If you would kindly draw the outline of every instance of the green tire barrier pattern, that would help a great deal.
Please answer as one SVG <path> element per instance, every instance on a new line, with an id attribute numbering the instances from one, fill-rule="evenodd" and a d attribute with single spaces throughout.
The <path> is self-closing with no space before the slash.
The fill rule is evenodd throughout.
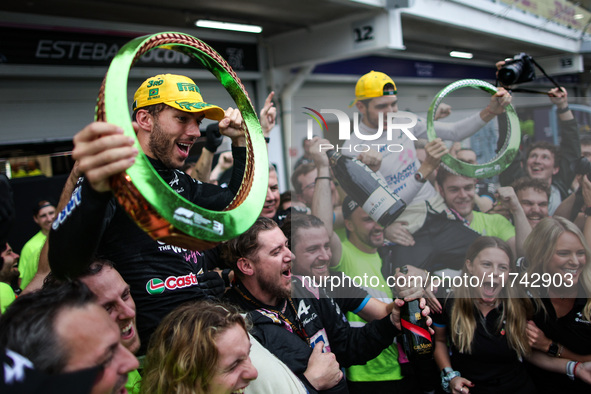
<path id="1" fill-rule="evenodd" d="M 501 148 L 494 159 L 487 163 L 473 165 L 459 160 L 447 153 L 442 159 L 442 163 L 453 172 L 462 175 L 475 178 L 487 178 L 498 174 L 505 170 L 511 163 L 515 157 L 518 151 L 521 139 L 519 120 L 516 112 L 512 105 L 508 105 L 505 110 L 508 121 L 506 137 Z M 427 131 L 429 142 L 437 138 L 434 126 L 434 116 L 438 107 L 446 96 L 458 89 L 466 87 L 483 90 L 493 95 L 497 92 L 497 88 L 490 84 L 484 81 L 475 79 L 465 79 L 454 82 L 443 89 L 436 95 L 431 104 L 428 112 L 427 121 Z"/>
<path id="2" fill-rule="evenodd" d="M 198 61 L 219 80 L 231 96 L 241 113 L 246 125 L 247 160 L 245 173 L 239 190 L 231 203 L 222 211 L 207 210 L 196 205 L 176 193 L 156 172 L 145 154 L 139 153 L 135 163 L 126 172 L 112 178 L 111 183 L 116 198 L 133 220 L 155 240 L 193 250 L 202 250 L 213 247 L 220 242 L 231 239 L 245 232 L 254 222 L 261 212 L 266 197 L 268 181 L 268 157 L 266 145 L 258 118 L 246 91 L 239 78 L 226 61 L 212 48 L 200 40 L 184 33 L 165 32 L 135 38 L 122 47 L 113 60 L 103 81 L 96 108 L 96 119 L 118 125 L 124 129 L 124 134 L 135 139 L 135 147 L 142 152 L 133 127 L 127 99 L 127 86 L 129 71 L 135 62 L 144 54 L 153 49 L 160 48 L 178 51 Z"/>

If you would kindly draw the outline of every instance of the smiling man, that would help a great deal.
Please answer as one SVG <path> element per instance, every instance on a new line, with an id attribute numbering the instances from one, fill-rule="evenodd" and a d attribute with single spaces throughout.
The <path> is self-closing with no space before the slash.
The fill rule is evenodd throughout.
<path id="1" fill-rule="evenodd" d="M 556 106 L 557 122 L 561 144 L 557 146 L 547 141 L 536 141 L 527 147 L 525 154 L 521 159 L 517 160 L 505 171 L 500 176 L 501 184 L 508 185 L 518 178 L 525 176 L 542 180 L 552 189 L 549 201 L 549 215 L 553 215 L 560 204 L 570 194 L 569 190 L 575 177 L 574 167 L 576 162 L 581 156 L 581 143 L 579 137 L 579 128 L 573 113 L 568 106 L 568 94 L 565 88 L 554 88 L 547 92 L 551 102 Z"/>
<path id="2" fill-rule="evenodd" d="M 550 193 L 550 187 L 544 182 L 538 179 L 525 177 L 517 180 L 512 185 L 516 195 L 523 210 L 532 229 L 543 219 L 549 216 L 548 210 Z"/>
<path id="3" fill-rule="evenodd" d="M 128 393 L 125 387 L 128 373 L 138 367 L 138 360 L 121 344 L 119 330 L 102 307 L 96 303 L 93 293 L 81 282 L 70 282 L 58 287 L 33 292 L 18 298 L 0 319 L 0 346 L 12 350 L 29 359 L 36 369 L 47 374 L 54 375 L 86 370 L 91 372 L 92 394 Z M 70 392 L 65 386 L 63 392 Z"/>
<path id="4" fill-rule="evenodd" d="M 97 303 L 105 309 L 111 318 L 117 325 L 120 331 L 120 340 L 124 347 L 134 354 L 140 349 L 140 342 L 136 324 L 136 308 L 130 290 L 129 286 L 113 266 L 113 263 L 108 260 L 96 259 L 78 279 L 86 285 L 93 293 L 96 297 Z M 137 370 L 135 370 L 129 373 L 126 387 L 130 393 L 139 393 L 141 377 Z M 51 273 L 44 282 L 43 289 L 60 287 L 64 282 L 57 280 Z"/>
<path id="5" fill-rule="evenodd" d="M 55 219 L 56 211 L 55 205 L 46 200 L 40 200 L 33 206 L 33 219 L 40 228 L 40 231 L 31 238 L 27 242 L 23 247 L 21 251 L 21 256 L 19 264 L 20 278 L 20 288 L 23 289 L 29 284 L 37 271 L 41 250 L 47 238 L 53 221 Z"/>
<path id="6" fill-rule="evenodd" d="M 509 186 L 499 188 L 497 192 L 498 196 L 498 201 L 512 217 L 513 223 L 502 215 L 494 213 L 483 213 L 474 210 L 475 204 L 474 200 L 476 179 L 454 174 L 441 167 L 437 175 L 437 183 L 439 191 L 444 200 L 447 207 L 473 230 L 482 235 L 493 236 L 500 238 L 509 244 L 514 254 L 518 257 L 523 256 L 523 243 L 531 231 L 532 227 L 521 204 L 513 188 Z"/>
<path id="7" fill-rule="evenodd" d="M 439 191 L 445 202 L 446 206 L 462 218 L 470 228 L 482 235 L 493 236 L 500 238 L 511 246 L 513 252 L 515 253 L 516 243 L 516 235 L 520 235 L 520 241 L 516 245 L 521 245 L 531 230 L 531 228 L 525 219 L 525 215 L 519 215 L 514 225 L 507 219 L 501 215 L 478 212 L 474 210 L 475 204 L 474 198 L 475 192 L 476 179 L 454 174 L 441 167 L 437 175 L 437 183 Z M 519 203 L 511 205 L 516 211 L 520 210 Z M 524 232 L 516 231 L 517 226 Z M 515 198 L 512 202 L 517 202 Z M 518 256 L 522 255 L 518 252 Z"/>
<path id="8" fill-rule="evenodd" d="M 330 389 L 332 393 L 348 392 L 340 367 L 347 367 L 354 364 L 363 364 L 376 356 L 385 348 L 392 344 L 395 335 L 399 334 L 399 303 L 395 305 L 391 314 L 379 320 L 375 320 L 361 328 L 353 328 L 343 319 L 340 310 L 323 289 L 304 285 L 301 279 L 291 274 L 293 256 L 287 245 L 287 239 L 274 221 L 260 217 L 248 231 L 225 244 L 223 250 L 224 259 L 233 267 L 236 279 L 233 287 L 226 293 L 226 297 L 248 312 L 254 326 L 252 334 L 262 345 L 286 364 L 306 386 L 310 393 L 324 392 Z"/>
<path id="9" fill-rule="evenodd" d="M 277 173 L 274 166 L 270 165 L 269 168 L 269 179 L 266 198 L 262 209 L 261 216 L 273 219 L 276 215 L 279 208 L 280 196 Z"/>
<path id="10" fill-rule="evenodd" d="M 324 287 L 328 295 L 332 297 L 339 306 L 343 313 L 351 312 L 357 314 L 367 321 L 384 318 L 389 312 L 388 304 L 368 294 L 366 290 L 352 284 L 348 286 L 350 279 L 329 270 L 332 258 L 329 234 L 322 221 L 314 215 L 300 214 L 291 214 L 281 228 L 290 241 L 290 247 L 295 257 L 292 267 L 294 274 L 302 276 L 304 281 L 309 280 Z"/>
<path id="11" fill-rule="evenodd" d="M 140 340 L 137 333 L 136 322 L 136 307 L 133 299 L 131 295 L 130 286 L 126 283 L 110 261 L 106 260 L 96 260 L 89 267 L 88 272 L 79 278 L 82 282 L 86 284 L 97 297 L 97 301 L 109 314 L 112 320 L 116 322 L 119 327 L 121 334 L 121 341 L 124 346 L 133 353 L 138 352 L 140 345 Z"/>
<path id="12" fill-rule="evenodd" d="M 97 301 L 107 312 L 113 321 L 118 325 L 120 332 L 120 340 L 124 347 L 134 354 L 140 349 L 140 340 L 137 332 L 136 319 L 136 309 L 135 304 L 131 295 L 130 288 L 110 262 L 106 260 L 97 260 L 91 264 L 87 274 L 80 277 L 81 281 L 86 284 L 97 297 Z M 130 393 L 135 393 L 139 392 L 139 384 L 141 377 L 135 369 L 129 373 L 126 387 Z"/>
<path id="13" fill-rule="evenodd" d="M 399 112 L 399 104 L 398 89 L 394 81 L 387 75 L 378 71 L 372 71 L 360 77 L 356 84 L 354 105 L 362 117 L 359 123 L 359 132 L 352 133 L 349 140 L 344 143 L 343 154 L 354 155 L 347 151 L 356 145 L 367 143 L 378 144 L 383 157 L 380 171 L 383 175 L 391 190 L 396 193 L 408 204 L 423 201 L 436 195 L 436 191 L 426 179 L 434 169 L 430 162 L 419 163 L 413 140 L 398 130 L 392 133 L 392 139 L 388 139 L 386 131 L 388 126 L 388 118 Z M 501 87 L 491 98 L 486 108 L 464 119 L 454 122 L 433 122 L 437 136 L 445 140 L 460 141 L 474 134 L 497 116 L 502 114 L 511 100 L 510 93 Z M 406 129 L 417 138 L 426 138 L 427 130 L 426 119 L 418 117 L 416 123 Z M 392 144 L 399 145 L 401 149 L 387 149 Z M 410 118 L 402 116 L 401 123 L 408 123 Z M 438 112 L 435 118 L 446 116 Z"/>
<path id="14" fill-rule="evenodd" d="M 384 245 L 384 228 L 370 217 L 351 197 L 347 196 L 343 201 L 342 210 L 347 232 L 347 239 L 342 241 L 333 233 L 331 238 L 332 258 L 332 269 L 350 277 L 362 278 L 369 277 L 361 286 L 368 294 L 384 303 L 391 303 L 394 297 L 393 292 L 382 273 L 382 260 L 377 250 Z M 414 392 L 413 382 L 403 377 L 398 359 L 398 350 L 396 344 L 391 344 L 376 357 L 370 360 L 364 365 L 353 365 L 347 369 L 347 379 L 350 393 L 361 393 L 373 390 L 380 392 L 391 389 L 397 392 Z M 353 327 L 367 326 L 366 320 L 368 316 L 362 316 L 350 311 L 345 315 Z"/>
<path id="15" fill-rule="evenodd" d="M 549 212 L 553 213 L 561 202 L 565 193 L 553 182 L 554 176 L 558 174 L 560 170 L 560 163 L 558 147 L 546 141 L 537 141 L 529 147 L 526 155 L 525 170 L 529 177 L 543 181 L 551 188 Z"/>
<path id="16" fill-rule="evenodd" d="M 131 288 L 131 293 L 137 305 L 137 323 L 141 344 L 140 355 L 144 353 L 150 336 L 162 318 L 177 306 L 187 301 L 221 294 L 225 288 L 223 281 L 216 272 L 208 271 L 208 259 L 214 254 L 184 249 L 153 240 L 129 218 L 126 212 L 116 201 L 111 192 L 109 178 L 132 166 L 139 151 L 133 147 L 134 140 L 123 134 L 117 126 L 103 122 L 96 122 L 87 126 L 75 136 L 73 156 L 78 162 L 78 170 L 85 175 L 79 179 L 69 204 L 58 216 L 53 225 L 49 239 L 49 261 L 53 274 L 59 278 L 80 276 L 98 255 L 113 262 L 124 280 Z M 199 88 L 191 79 L 181 75 L 164 74 L 149 78 L 141 84 L 134 96 L 133 109 L 134 126 L 140 146 L 159 176 L 184 198 L 206 209 L 222 210 L 232 201 L 242 182 L 246 158 L 245 130 L 240 112 L 232 107 L 225 111 L 204 101 Z M 219 121 L 220 133 L 231 138 L 234 163 L 231 180 L 227 188 L 199 182 L 180 170 L 192 146 L 200 135 L 199 126 L 205 118 Z"/>
<path id="17" fill-rule="evenodd" d="M 0 313 L 4 313 L 7 307 L 14 301 L 16 297 L 11 285 L 14 280 L 19 277 L 18 263 L 19 265 L 19 255 L 14 252 L 8 243 L 7 243 L 0 248 Z"/>

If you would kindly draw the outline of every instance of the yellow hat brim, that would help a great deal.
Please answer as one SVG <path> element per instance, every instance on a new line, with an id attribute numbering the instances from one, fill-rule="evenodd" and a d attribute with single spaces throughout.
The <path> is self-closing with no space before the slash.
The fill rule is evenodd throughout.
<path id="1" fill-rule="evenodd" d="M 186 102 L 169 101 L 163 103 L 171 107 L 185 112 L 198 113 L 204 112 L 205 118 L 213 120 L 219 121 L 223 119 L 225 115 L 225 111 L 220 107 L 210 104 L 203 102 L 196 103 Z"/>

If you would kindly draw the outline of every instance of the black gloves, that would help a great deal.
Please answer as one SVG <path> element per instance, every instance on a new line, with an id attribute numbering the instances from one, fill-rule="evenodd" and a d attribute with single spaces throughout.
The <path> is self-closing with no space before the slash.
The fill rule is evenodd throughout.
<path id="1" fill-rule="evenodd" d="M 219 123 L 213 123 L 208 125 L 206 129 L 206 141 L 204 147 L 212 153 L 215 153 L 217 149 L 221 144 L 223 140 L 223 136 L 221 134 L 219 130 Z"/>
<path id="2" fill-rule="evenodd" d="M 197 277 L 198 282 L 199 286 L 203 291 L 208 298 L 220 298 L 224 294 L 225 290 L 225 286 L 224 281 L 221 276 L 217 272 L 213 271 L 209 271 Z"/>

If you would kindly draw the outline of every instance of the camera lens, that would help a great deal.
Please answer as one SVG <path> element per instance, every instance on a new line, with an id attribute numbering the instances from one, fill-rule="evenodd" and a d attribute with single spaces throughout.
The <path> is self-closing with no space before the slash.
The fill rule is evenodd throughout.
<path id="1" fill-rule="evenodd" d="M 515 84 L 519 79 L 522 71 L 523 65 L 522 61 L 517 61 L 517 62 L 507 65 L 501 68 L 498 72 L 498 79 L 501 84 L 505 86 Z"/>
<path id="2" fill-rule="evenodd" d="M 590 177 L 591 173 L 591 163 L 586 157 L 582 157 L 578 159 L 578 160 L 575 164 L 574 169 L 576 174 L 587 174 L 589 179 L 591 179 Z"/>

